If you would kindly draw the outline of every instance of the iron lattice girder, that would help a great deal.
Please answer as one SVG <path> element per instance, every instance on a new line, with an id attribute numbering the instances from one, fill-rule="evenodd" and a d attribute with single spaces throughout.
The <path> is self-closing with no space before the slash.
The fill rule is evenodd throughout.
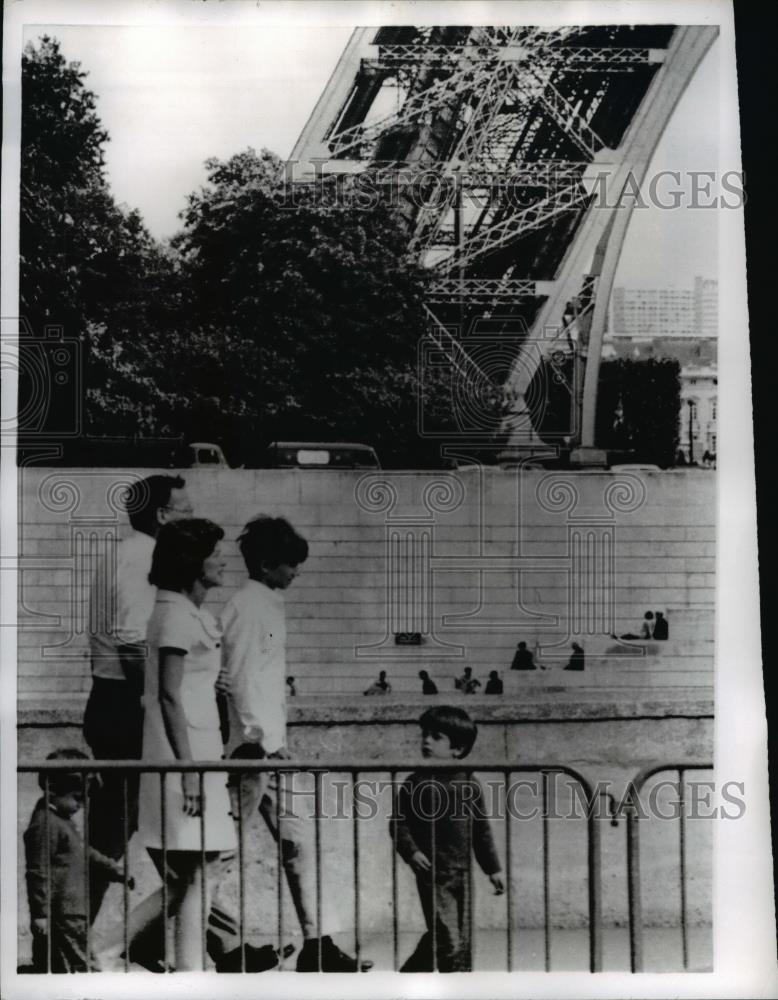
<path id="1" fill-rule="evenodd" d="M 520 78 L 529 69 L 534 80 L 538 79 L 537 71 L 514 61 L 467 59 L 463 57 L 460 64 L 446 78 L 436 80 L 420 91 L 409 94 L 399 110 L 367 126 L 362 122 L 328 136 L 328 142 L 333 155 L 340 158 L 346 151 L 353 151 L 355 158 L 360 158 L 360 148 L 375 142 L 388 131 L 412 125 L 455 102 L 462 104 L 474 101 L 479 102 L 484 91 L 493 88 L 495 75 L 503 79 L 503 70 L 517 85 L 518 96 L 526 96 L 531 87 L 528 80 L 525 86 Z M 564 121 L 563 129 L 588 153 L 594 140 L 602 145 L 586 123 L 582 121 L 583 134 L 579 136 L 575 128 L 579 113 L 555 90 L 547 95 L 546 106 L 557 122 Z M 543 66 L 550 46 L 545 42 L 532 49 L 533 65 Z M 543 93 L 532 93 L 533 99 L 540 100 Z M 503 51 L 508 51 L 513 46 L 507 45 Z M 548 68 L 553 71 L 553 61 Z"/>
<path id="2" fill-rule="evenodd" d="M 485 63 L 490 61 L 496 63 L 511 58 L 505 51 L 507 43 L 493 43 L 477 45 L 465 44 L 460 46 L 448 45 L 394 44 L 378 46 L 379 57 L 364 58 L 363 65 L 378 69 L 391 69 L 408 65 L 449 65 L 463 58 L 471 58 Z M 645 48 L 615 47 L 596 47 L 549 45 L 544 48 L 544 58 L 561 71 L 625 72 L 655 64 L 661 61 L 662 51 Z M 516 61 L 520 61 L 528 55 L 526 51 L 516 51 Z"/>
<path id="3" fill-rule="evenodd" d="M 562 131 L 572 139 L 584 153 L 592 158 L 599 149 L 604 147 L 605 143 L 594 131 L 585 120 L 558 91 L 549 80 L 539 81 L 540 85 L 535 95 Z M 522 85 L 521 77 L 518 84 Z"/>
<path id="4" fill-rule="evenodd" d="M 546 225 L 560 213 L 583 208 L 590 197 L 582 183 L 578 182 L 554 191 L 538 202 L 501 220 L 495 224 L 485 228 L 470 237 L 461 251 L 455 248 L 453 253 L 434 265 L 435 269 L 445 275 L 457 268 L 468 265 L 475 259 L 514 242 L 523 236 Z"/>
<path id="5" fill-rule="evenodd" d="M 576 162 L 539 161 L 537 173 L 531 166 L 515 171 L 513 184 L 518 193 L 523 186 L 546 189 L 548 194 L 529 205 L 518 204 L 510 197 L 513 193 L 507 181 L 501 185 L 467 187 L 468 173 L 453 179 L 438 202 L 438 215 L 428 212 L 426 224 L 419 225 L 408 248 L 420 256 L 434 247 L 452 247 L 455 242 L 453 223 L 446 217 L 454 205 L 456 197 L 456 182 L 460 183 L 462 204 L 479 211 L 474 224 L 463 221 L 463 246 L 455 248 L 453 257 L 447 257 L 441 266 L 461 265 L 547 224 L 557 215 L 578 207 L 587 196 L 582 186 L 584 165 Z M 497 216 L 498 222 L 488 223 Z"/>
<path id="6" fill-rule="evenodd" d="M 513 279 L 437 278 L 429 287 L 426 297 L 428 302 L 443 303 L 458 301 L 488 300 L 490 302 L 512 302 L 519 299 L 533 298 L 543 294 L 541 285 L 533 280 Z"/>

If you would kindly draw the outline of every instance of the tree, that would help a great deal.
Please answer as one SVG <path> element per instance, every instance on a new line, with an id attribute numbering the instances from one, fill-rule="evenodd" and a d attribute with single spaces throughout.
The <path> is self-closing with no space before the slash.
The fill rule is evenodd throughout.
<path id="1" fill-rule="evenodd" d="M 624 359 L 604 361 L 600 368 L 596 421 L 596 446 L 633 460 L 670 467 L 674 464 L 678 446 L 678 417 L 680 406 L 680 365 L 675 359 L 649 359 L 644 360 Z M 560 355 L 542 364 L 534 379 L 528 395 L 536 400 L 538 410 L 542 415 L 538 429 L 541 436 L 550 442 L 558 443 L 571 432 L 571 389 L 573 366 L 571 355 Z"/>
<path id="2" fill-rule="evenodd" d="M 85 86 L 86 72 L 63 57 L 57 40 L 44 35 L 37 46 L 28 43 L 22 58 L 22 119 L 20 228 L 20 311 L 33 335 L 40 338 L 46 325 L 56 325 L 72 340 L 80 340 L 85 367 L 75 382 L 85 387 L 86 432 L 110 434 L 155 430 L 156 389 L 143 372 L 142 355 L 153 339 L 169 322 L 174 299 L 175 270 L 171 259 L 149 235 L 138 212 L 118 207 L 109 189 L 104 173 L 104 148 L 109 139 L 97 112 L 95 94 Z"/>
<path id="3" fill-rule="evenodd" d="M 298 191 L 291 205 L 283 185 L 283 163 L 271 152 L 247 150 L 224 162 L 208 161 L 208 186 L 190 196 L 181 233 L 172 242 L 181 259 L 182 280 L 189 293 L 178 332 L 167 353 L 189 349 L 187 422 L 220 429 L 243 461 L 254 461 L 264 443 L 277 439 L 353 439 L 374 445 L 387 464 L 431 463 L 439 450 L 419 436 L 416 397 L 420 382 L 417 366 L 418 343 L 427 331 L 422 307 L 425 273 L 406 257 L 407 236 L 388 209 L 380 205 L 364 212 L 352 207 L 330 208 L 318 202 L 315 192 Z"/>
<path id="4" fill-rule="evenodd" d="M 680 408 L 680 366 L 678 360 L 649 358 L 644 360 L 619 359 L 605 362 L 601 368 L 596 425 L 598 446 L 629 453 L 636 460 L 656 464 L 662 467 L 673 467 L 678 448 L 678 420 Z"/>

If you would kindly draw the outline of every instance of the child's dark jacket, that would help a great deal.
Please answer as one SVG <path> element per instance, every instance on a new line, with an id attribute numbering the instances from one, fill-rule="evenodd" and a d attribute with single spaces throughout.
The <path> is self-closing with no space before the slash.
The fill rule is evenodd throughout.
<path id="1" fill-rule="evenodd" d="M 51 808 L 47 809 L 43 797 L 36 804 L 24 836 L 28 898 L 31 919 L 48 917 L 46 874 L 50 871 L 52 914 L 66 916 L 86 916 L 85 883 L 85 849 L 83 837 L 71 819 L 61 816 Z M 113 880 L 121 880 L 121 874 L 118 864 L 89 847 L 89 862 L 108 870 Z M 48 814 L 48 842 L 47 837 L 47 810 Z"/>
<path id="2" fill-rule="evenodd" d="M 434 865 L 436 871 L 444 872 L 470 868 L 472 854 L 486 875 L 492 875 L 501 869 L 485 807 L 483 790 L 479 782 L 466 770 L 429 773 L 415 772 L 403 783 L 398 792 L 397 805 L 391 821 L 391 831 L 398 853 L 408 864 L 416 851 L 422 851 Z"/>

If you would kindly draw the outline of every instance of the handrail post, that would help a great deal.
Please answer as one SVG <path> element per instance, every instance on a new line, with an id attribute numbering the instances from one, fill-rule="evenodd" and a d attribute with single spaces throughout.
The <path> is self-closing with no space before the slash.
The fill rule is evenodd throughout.
<path id="1" fill-rule="evenodd" d="M 590 952 L 590 972 L 594 973 L 602 971 L 603 948 L 602 941 L 602 905 L 601 836 L 598 805 L 596 799 L 590 795 L 590 804 L 588 820 L 588 862 L 589 896 Z"/>
<path id="2" fill-rule="evenodd" d="M 643 935 L 639 840 L 639 813 L 634 798 L 639 794 L 632 784 L 628 792 L 628 800 L 623 808 L 626 817 L 628 918 L 630 953 L 630 972 L 643 972 Z"/>

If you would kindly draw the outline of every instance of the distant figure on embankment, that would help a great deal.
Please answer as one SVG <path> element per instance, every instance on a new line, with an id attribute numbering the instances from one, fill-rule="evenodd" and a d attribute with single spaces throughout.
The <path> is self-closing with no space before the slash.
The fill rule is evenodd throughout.
<path id="1" fill-rule="evenodd" d="M 391 685 L 387 680 L 386 670 L 380 671 L 378 679 L 364 691 L 364 695 L 369 696 L 380 695 L 384 695 L 391 692 Z"/>
<path id="2" fill-rule="evenodd" d="M 428 672 L 425 670 L 420 670 L 418 676 L 422 681 L 422 695 L 434 695 L 438 694 L 438 689 L 436 685 L 429 676 Z"/>
<path id="3" fill-rule="evenodd" d="M 486 685 L 484 693 L 488 695 L 503 695 L 503 682 L 500 678 L 498 673 L 496 670 L 492 670 L 489 675 L 489 678 Z"/>
<path id="4" fill-rule="evenodd" d="M 532 670 L 537 669 L 532 652 L 527 649 L 526 642 L 520 641 L 517 646 L 511 665 L 511 669 L 517 670 Z"/>
<path id="5" fill-rule="evenodd" d="M 574 642 L 572 645 L 573 652 L 567 664 L 563 669 L 573 671 L 583 671 L 585 667 L 584 649 L 578 644 Z"/>
<path id="6" fill-rule="evenodd" d="M 669 636 L 669 630 L 668 623 L 662 612 L 657 611 L 655 623 L 653 631 L 653 638 L 656 640 L 667 640 Z"/>

